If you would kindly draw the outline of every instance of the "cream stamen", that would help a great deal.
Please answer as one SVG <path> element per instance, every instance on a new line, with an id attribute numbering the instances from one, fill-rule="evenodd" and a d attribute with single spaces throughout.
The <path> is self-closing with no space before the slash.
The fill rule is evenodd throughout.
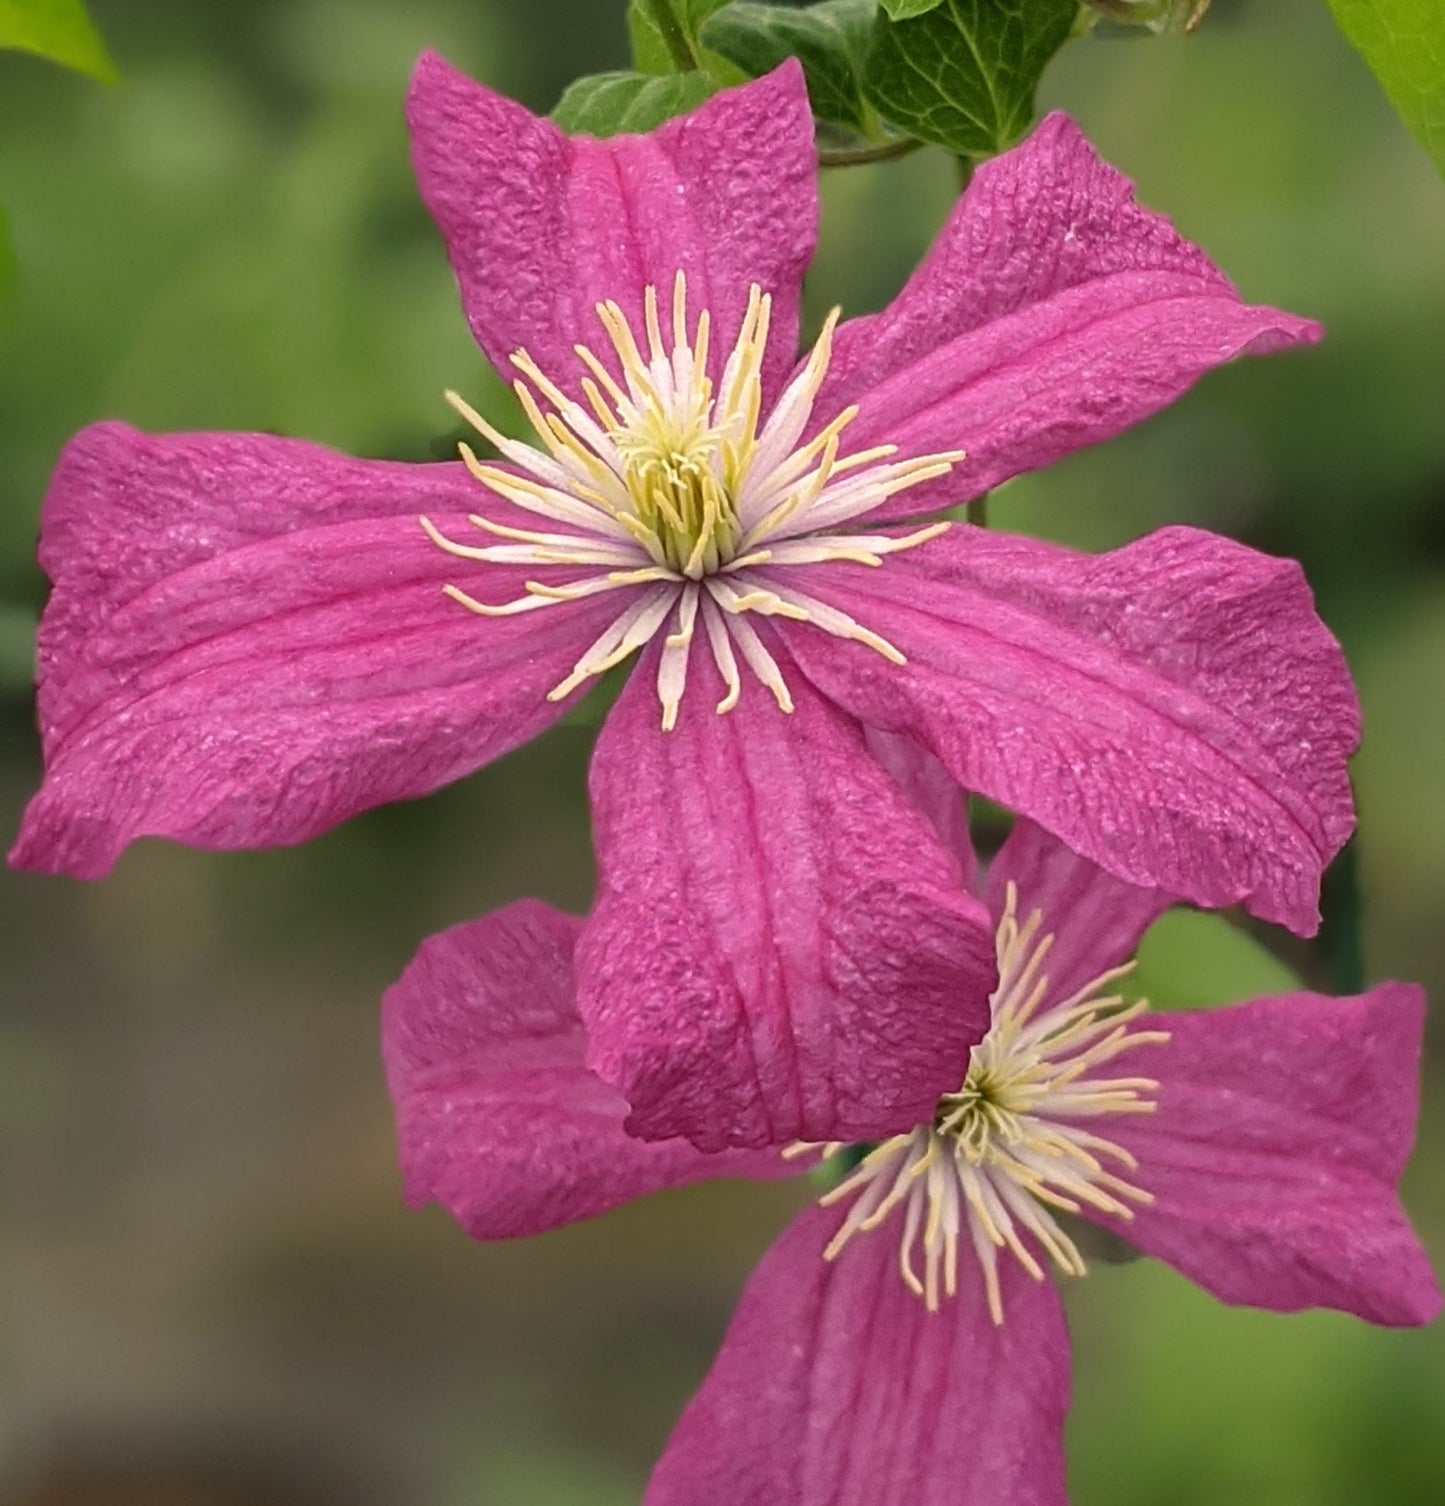
<path id="1" fill-rule="evenodd" d="M 1019 924 L 1016 887 L 1010 882 L 996 940 L 999 982 L 991 1000 L 991 1029 L 973 1051 L 963 1086 L 940 1100 L 933 1121 L 878 1145 L 820 1201 L 826 1206 L 854 1201 L 824 1255 L 832 1261 L 856 1235 L 876 1230 L 904 1204 L 899 1260 L 902 1279 L 934 1311 L 957 1290 L 958 1242 L 966 1234 L 980 1265 L 989 1310 L 995 1324 L 1004 1321 L 998 1255 L 1008 1253 L 1037 1281 L 1046 1274 L 1029 1241 L 1066 1275 L 1086 1275 L 1084 1256 L 1049 1209 L 1075 1214 L 1087 1209 L 1126 1220 L 1153 1196 L 1109 1167 L 1135 1172 L 1136 1160 L 1125 1148 L 1072 1121 L 1153 1112 L 1159 1084 L 1151 1078 L 1091 1075 L 1127 1051 L 1169 1040 L 1165 1031 L 1134 1028 L 1148 1007 L 1102 991 L 1133 966 L 1111 968 L 1057 1004 L 1047 1003 L 1049 980 L 1042 968 L 1053 941 L 1037 909 Z M 801 1155 L 810 1147 L 798 1145 L 785 1154 Z M 829 1156 L 837 1146 L 814 1148 Z"/>
<path id="2" fill-rule="evenodd" d="M 509 439 L 454 392 L 446 399 L 497 450 L 507 466 L 480 459 L 468 444 L 458 446 L 463 463 L 478 483 L 516 507 L 570 531 L 532 529 L 472 515 L 470 524 L 505 543 L 471 544 L 450 539 L 427 517 L 420 524 L 433 545 L 468 563 L 557 565 L 592 573 L 560 586 L 527 580 L 521 598 L 494 605 L 453 584 L 443 589 L 462 606 L 483 616 L 505 616 L 646 583 L 659 590 L 629 604 L 550 695 L 558 700 L 641 647 L 678 610 L 659 657 L 657 686 L 664 730 L 676 724 L 698 613 L 726 692 L 717 710 L 730 711 L 742 694 L 736 651 L 785 712 L 793 707 L 781 670 L 746 615 L 784 616 L 865 645 L 897 664 L 905 661 L 897 648 L 846 614 L 781 581 L 777 572 L 838 562 L 877 567 L 885 556 L 922 545 L 950 526 L 939 522 L 900 537 L 825 533 L 872 509 L 896 493 L 947 473 L 963 456 L 961 450 L 894 461 L 895 445 L 842 453 L 842 437 L 859 410 L 850 405 L 800 447 L 828 368 L 839 311 L 832 311 L 810 353 L 762 425 L 762 373 L 771 320 L 771 297 L 755 286 L 716 388 L 707 374 L 712 315 L 704 308 L 689 332 L 686 277 L 676 273 L 666 327 L 656 287 L 644 292 L 642 344 L 617 302 L 596 307 L 615 367 L 583 344 L 573 348 L 588 374 L 580 382 L 586 406 L 567 395 L 523 349 L 514 353 L 515 390 L 538 444 Z"/>

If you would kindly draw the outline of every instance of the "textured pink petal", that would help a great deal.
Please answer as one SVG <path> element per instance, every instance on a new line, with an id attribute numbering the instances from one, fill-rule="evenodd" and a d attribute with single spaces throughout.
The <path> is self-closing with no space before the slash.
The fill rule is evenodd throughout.
<path id="1" fill-rule="evenodd" d="M 1105 971 L 1132 958 L 1145 931 L 1174 901 L 1166 891 L 1136 887 L 1106 872 L 1024 817 L 1019 819 L 988 869 L 986 899 L 993 916 L 1003 913 L 1006 886 L 1011 880 L 1017 887 L 1020 916 L 1038 908 L 1043 914 L 1043 931 L 1054 936 L 1044 969 L 1050 981 L 1049 998 L 1062 1001 Z"/>
<path id="2" fill-rule="evenodd" d="M 825 694 L 870 725 L 911 733 L 934 749 L 961 784 L 1030 817 L 1118 877 L 1212 907 L 1243 901 L 1254 913 L 1306 934 L 1317 928 L 1318 877 L 1354 824 L 1346 761 L 1358 742 L 1359 710 L 1344 657 L 1317 615 L 1298 566 L 1196 530 L 1171 527 L 1109 554 L 1085 556 L 1040 542 L 960 527 L 875 569 L 832 564 L 810 588 L 898 646 L 909 662 L 898 668 L 867 647 L 790 623 L 788 645 L 802 669 Z"/>
<path id="3" fill-rule="evenodd" d="M 794 673 L 796 711 L 785 716 L 756 682 L 747 683 L 736 711 L 715 714 L 723 688 L 709 657 L 695 652 L 678 724 L 669 734 L 659 731 L 654 649 L 622 692 L 596 747 L 591 775 L 600 881 L 596 907 L 578 948 L 579 1004 L 590 1038 L 590 1065 L 624 1092 L 634 1108 L 628 1129 L 649 1139 L 685 1135 L 703 1148 L 868 1138 L 906 1128 L 931 1114 L 938 1095 L 960 1081 L 970 1047 L 987 1027 L 987 996 L 995 977 L 991 928 L 982 905 L 961 889 L 958 865 L 865 749 L 860 727 L 825 703 Z"/>
<path id="4" fill-rule="evenodd" d="M 991 1323 L 975 1264 L 961 1265 L 959 1295 L 933 1314 L 906 1288 L 897 1272 L 897 1244 L 883 1231 L 853 1240 L 833 1264 L 821 1252 L 839 1221 L 838 1212 L 812 1208 L 795 1220 L 755 1270 L 712 1369 L 674 1431 L 645 1494 L 647 1506 L 1065 1506 L 1061 1432 L 1069 1400 L 1069 1345 L 1061 1305 L 1050 1282 L 1034 1283 L 1012 1259 L 1000 1265 L 1006 1323 Z"/>
<path id="5" fill-rule="evenodd" d="M 851 446 L 896 442 L 904 454 L 963 448 L 969 456 L 950 476 L 904 493 L 883 511 L 893 517 L 973 497 L 1011 476 L 1112 436 L 1173 401 L 1206 371 L 1235 357 L 1317 340 L 1320 326 L 1274 309 L 1248 306 L 1203 253 L 1180 237 L 1164 218 L 1137 206 L 1129 182 L 1099 158 L 1071 120 L 1056 112 L 1021 147 L 983 164 L 930 252 L 897 299 L 881 314 L 851 321 L 838 330 L 834 364 L 815 411 L 823 421 L 853 401 L 862 409 L 848 436 Z"/>
<path id="6" fill-rule="evenodd" d="M 722 1176 L 779 1176 L 791 1169 L 774 1153 L 732 1151 L 708 1156 L 684 1141 L 643 1142 L 625 1133 L 626 1101 L 584 1068 L 584 1035 L 576 1009 L 571 960 L 581 921 L 527 899 L 428 939 L 383 1001 L 382 1049 L 396 1114 L 407 1200 L 413 1207 L 438 1200 L 477 1238 L 496 1238 L 532 1234 L 597 1214 L 662 1187 Z"/>
<path id="7" fill-rule="evenodd" d="M 977 892 L 977 858 L 970 835 L 965 794 L 943 763 L 911 736 L 864 727 L 865 746 L 874 759 L 890 773 L 910 802 L 930 821 L 944 845 L 959 861 L 963 885 L 969 892 Z"/>
<path id="8" fill-rule="evenodd" d="M 494 364 L 507 374 L 507 357 L 524 346 L 554 380 L 572 386 L 583 371 L 572 349 L 579 340 L 600 352 L 605 341 L 594 311 L 599 300 L 615 299 L 641 332 L 642 289 L 651 282 L 669 300 L 676 270 L 687 274 L 690 308 L 712 308 L 714 375 L 735 338 L 752 282 L 775 297 L 766 377 L 772 392 L 792 364 L 797 340 L 799 286 L 816 238 L 816 159 L 809 106 L 800 68 L 791 60 L 760 80 L 721 94 L 645 136 L 570 139 L 551 123 L 465 77 L 432 53 L 417 65 L 408 102 L 414 164 L 423 197 L 444 234 L 472 331 Z"/>
<path id="9" fill-rule="evenodd" d="M 1136 1156 L 1140 1165 L 1130 1178 L 1156 1198 L 1129 1221 L 1100 1219 L 1139 1247 L 1166 1260 L 1223 1300 L 1283 1311 L 1329 1306 L 1384 1324 L 1411 1325 L 1430 1321 L 1442 1305 L 1436 1280 L 1395 1193 L 1415 1132 L 1424 995 L 1417 986 L 1389 982 L 1355 998 L 1334 998 L 1308 993 L 1262 998 L 1240 1006 L 1160 1017 L 1172 1040 L 1132 1057 L 1136 1069 L 1161 1083 L 1155 1115 L 1110 1122 L 1106 1133 Z"/>
<path id="10" fill-rule="evenodd" d="M 300 841 L 373 804 L 429 792 L 536 734 L 564 709 L 545 700 L 618 605 L 615 596 L 500 620 L 479 618 L 442 594 L 449 580 L 492 602 L 517 597 L 531 569 L 461 562 L 428 542 L 416 519 L 424 511 L 455 537 L 476 536 L 465 520 L 481 491 L 457 465 L 414 466 L 354 460 L 302 442 L 251 435 L 144 435 L 117 423 L 84 430 L 62 454 L 43 510 L 41 560 L 55 585 L 40 627 L 40 718 L 47 773 L 10 858 L 17 865 L 92 877 L 104 874 L 130 839 L 151 834 L 222 849 Z M 490 499 L 488 513 L 506 515 L 506 504 Z"/>

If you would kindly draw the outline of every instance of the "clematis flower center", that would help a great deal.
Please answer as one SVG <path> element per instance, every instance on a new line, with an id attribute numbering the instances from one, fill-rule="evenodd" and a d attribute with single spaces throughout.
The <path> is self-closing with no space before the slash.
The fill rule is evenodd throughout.
<path id="1" fill-rule="evenodd" d="M 785 617 L 861 643 L 899 664 L 903 654 L 879 635 L 799 588 L 800 572 L 836 561 L 878 567 L 887 555 L 921 545 L 950 526 L 940 521 L 900 535 L 838 531 L 900 491 L 947 473 L 963 456 L 960 450 L 895 460 L 896 445 L 880 445 L 844 454 L 842 436 L 859 411 L 848 406 L 803 442 L 831 357 L 837 309 L 764 421 L 762 375 L 770 328 L 771 298 L 754 285 L 737 336 L 715 384 L 709 372 L 712 313 L 689 318 L 685 275 L 677 272 L 666 331 L 656 287 L 645 288 L 641 336 L 615 301 L 596 306 L 610 360 L 579 344 L 584 404 L 569 396 L 522 350 L 510 358 L 520 377 L 513 385 L 538 444 L 508 439 L 453 392 L 447 398 L 510 465 L 481 461 L 467 443 L 459 446 L 463 462 L 485 489 L 548 522 L 542 529 L 518 528 L 477 513 L 468 521 L 495 542 L 477 545 L 447 537 L 425 516 L 419 522 L 434 545 L 465 561 L 564 567 L 573 577 L 562 582 L 526 580 L 522 597 L 494 604 L 451 583 L 443 588 L 460 605 L 483 616 L 517 614 L 609 592 L 622 592 L 616 618 L 549 695 L 558 700 L 663 634 L 657 686 L 664 729 L 674 726 L 686 681 L 690 647 L 700 622 L 726 690 L 716 710 L 730 711 L 741 695 L 739 657 L 787 713 L 793 704 L 776 660 L 749 617 Z"/>
<path id="2" fill-rule="evenodd" d="M 1152 1113 L 1159 1084 L 1145 1077 L 1100 1075 L 1102 1070 L 1127 1051 L 1168 1040 L 1167 1032 L 1135 1027 L 1149 1006 L 1103 990 L 1132 969 L 1132 963 L 1106 971 L 1061 1002 L 1046 1004 L 1050 982 L 1042 967 L 1053 942 L 1037 909 L 1019 923 L 1016 888 L 1010 883 L 996 942 L 1000 978 L 991 1002 L 992 1028 L 974 1049 L 962 1087 L 940 1099 L 932 1121 L 872 1148 L 849 1176 L 820 1199 L 825 1205 L 853 1203 L 824 1255 L 831 1260 L 857 1235 L 878 1229 L 901 1209 L 899 1265 L 903 1281 L 934 1311 L 957 1290 L 960 1245 L 966 1240 L 980 1266 L 992 1319 L 1003 1323 L 998 1258 L 1015 1258 L 1036 1281 L 1045 1278 L 1040 1252 L 1065 1274 L 1086 1275 L 1084 1257 L 1054 1212 L 1078 1213 L 1087 1208 L 1126 1219 L 1153 1197 L 1130 1179 L 1138 1166 L 1128 1150 L 1085 1126 L 1113 1116 Z"/>
<path id="3" fill-rule="evenodd" d="M 708 431 L 700 435 L 621 436 L 617 445 L 625 466 L 624 477 L 639 523 L 653 534 L 666 563 L 675 571 L 694 578 L 712 573 L 734 557 L 741 530 L 732 500 L 713 469 L 716 435 Z"/>

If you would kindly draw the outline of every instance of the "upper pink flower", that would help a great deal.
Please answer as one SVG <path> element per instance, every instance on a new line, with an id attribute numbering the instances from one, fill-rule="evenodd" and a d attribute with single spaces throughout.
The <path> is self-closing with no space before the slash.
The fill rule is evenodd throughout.
<path id="1" fill-rule="evenodd" d="M 1395 1192 L 1414 1135 L 1424 995 L 1413 985 L 1385 983 L 1354 999 L 1296 993 L 1214 1010 L 1152 1016 L 1109 990 L 1165 898 L 1119 882 L 1022 821 L 990 869 L 987 893 L 996 921 L 1000 976 L 987 1033 L 958 1081 L 914 1128 L 883 1143 L 786 1230 L 750 1279 L 712 1370 L 680 1421 L 649 1485 L 649 1506 L 1060 1506 L 1065 1501 L 1061 1432 L 1069 1396 L 1068 1336 L 1050 1269 L 1083 1276 L 1084 1258 L 1061 1210 L 1087 1219 L 1170 1264 L 1225 1301 L 1281 1311 L 1328 1306 L 1389 1326 L 1427 1323 L 1440 1308 L 1440 1290 Z M 680 1140 L 644 1144 L 624 1133 L 625 1101 L 587 1070 L 570 961 L 581 923 L 529 901 L 429 939 L 384 1002 L 383 1044 L 409 1203 L 439 1200 L 478 1238 L 536 1233 L 662 1187 L 718 1176 L 775 1177 L 813 1157 L 738 1151 L 706 1156 Z"/>
<path id="2" fill-rule="evenodd" d="M 445 235 L 475 336 L 516 385 L 535 437 L 522 445 L 455 398 L 501 458 L 422 466 L 356 461 L 299 441 L 256 435 L 143 435 L 116 423 L 86 429 L 63 453 L 45 504 L 40 558 L 56 585 L 40 628 L 40 709 L 47 773 L 10 858 L 16 864 L 95 877 L 141 834 L 223 849 L 300 841 L 371 805 L 432 791 L 536 735 L 607 665 L 642 656 L 601 734 L 591 769 L 601 893 L 578 954 L 592 1065 L 630 1098 L 634 1133 L 716 1145 L 880 1136 L 917 1119 L 957 1077 L 985 1025 L 994 965 L 988 922 L 929 818 L 898 786 L 975 790 L 1028 815 L 1119 876 L 1311 930 L 1320 872 L 1353 823 L 1346 769 L 1359 719 L 1346 667 L 1296 567 L 1191 529 L 1169 529 L 1100 558 L 956 525 L 889 526 L 1120 431 L 1232 356 L 1314 339 L 1314 324 L 1244 303 L 1205 256 L 1148 213 L 1063 116 L 1050 117 L 1020 149 L 983 166 L 918 272 L 886 312 L 835 326 L 795 365 L 800 279 L 814 243 L 816 158 L 802 74 L 793 63 L 643 137 L 576 141 L 428 56 L 418 67 L 409 104 L 418 178 Z"/>

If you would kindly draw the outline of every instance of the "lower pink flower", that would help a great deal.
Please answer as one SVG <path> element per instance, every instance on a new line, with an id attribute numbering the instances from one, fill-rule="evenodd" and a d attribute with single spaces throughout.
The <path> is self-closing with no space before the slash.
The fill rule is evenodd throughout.
<path id="1" fill-rule="evenodd" d="M 1057 1506 L 1065 1500 L 1061 1431 L 1069 1400 L 1068 1336 L 1051 1273 L 1086 1274 L 1072 1219 L 1084 1218 L 1168 1262 L 1225 1301 L 1282 1311 L 1328 1306 L 1389 1326 L 1425 1323 L 1440 1309 L 1440 1291 L 1395 1191 L 1413 1139 L 1424 997 L 1417 986 L 1388 982 L 1352 999 L 1298 992 L 1214 1010 L 1153 1016 L 1112 989 L 1165 896 L 1125 885 L 1021 821 L 988 874 L 1000 972 L 989 1032 L 973 1051 L 965 1080 L 924 1123 L 879 1145 L 786 1230 L 749 1281 L 713 1369 L 681 1419 L 647 1489 L 647 1506 Z M 581 922 L 527 901 L 430 939 L 384 1002 L 384 1049 L 409 1203 L 439 1200 L 478 1238 L 526 1235 L 598 1213 L 654 1189 L 717 1176 L 778 1177 L 834 1146 L 703 1154 L 683 1140 L 643 1143 L 624 1132 L 625 1100 L 587 1070 L 570 960 Z"/>

